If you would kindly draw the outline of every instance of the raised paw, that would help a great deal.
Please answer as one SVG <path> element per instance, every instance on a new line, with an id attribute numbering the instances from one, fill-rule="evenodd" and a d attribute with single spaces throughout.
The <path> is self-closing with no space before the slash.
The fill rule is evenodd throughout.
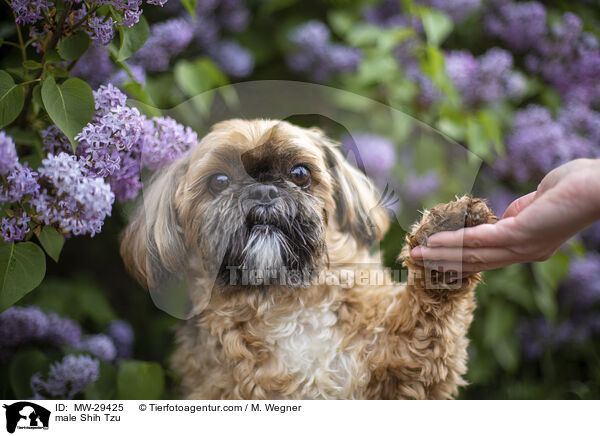
<path id="1" fill-rule="evenodd" d="M 425 270 L 423 263 L 417 263 L 410 258 L 409 253 L 417 245 L 427 246 L 428 239 L 431 235 L 443 231 L 452 231 L 487 223 L 496 223 L 498 219 L 487 205 L 485 200 L 466 195 L 452 202 L 437 205 L 424 213 L 420 222 L 414 225 L 410 232 L 406 236 L 406 243 L 402 255 L 405 264 L 411 269 Z M 433 268 L 427 268 L 429 271 L 428 278 L 431 283 L 456 283 L 465 276 L 459 271 L 444 271 Z M 473 278 L 478 279 L 478 275 L 472 274 Z"/>

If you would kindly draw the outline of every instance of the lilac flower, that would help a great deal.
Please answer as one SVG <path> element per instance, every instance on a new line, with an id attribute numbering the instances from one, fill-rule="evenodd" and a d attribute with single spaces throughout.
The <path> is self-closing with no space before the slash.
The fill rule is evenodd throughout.
<path id="1" fill-rule="evenodd" d="M 169 1 L 167 0 L 146 0 L 148 4 L 160 6 L 162 7 L 163 6 Z"/>
<path id="2" fill-rule="evenodd" d="M 84 355 L 77 356 L 73 355 L 67 355 L 62 360 L 51 365 L 46 382 L 44 381 L 39 373 L 34 375 L 31 380 L 31 387 L 34 394 L 38 395 L 42 392 L 47 392 L 50 396 L 71 399 L 77 394 L 84 391 L 89 385 L 96 381 L 99 376 L 100 370 L 99 361 L 88 356 Z"/>
<path id="3" fill-rule="evenodd" d="M 28 215 L 23 211 L 21 215 L 17 215 L 8 218 L 4 217 L 0 220 L 0 234 L 4 239 L 5 242 L 10 243 L 23 240 L 29 232 L 29 225 L 30 219 Z"/>
<path id="4" fill-rule="evenodd" d="M 482 0 L 419 0 L 419 2 L 440 10 L 449 15 L 453 20 L 458 22 L 462 21 L 475 11 L 481 7 Z"/>
<path id="5" fill-rule="evenodd" d="M 569 270 L 568 282 L 568 290 L 573 303 L 578 308 L 587 308 L 600 300 L 600 254 L 589 252 L 585 257 L 576 259 L 571 262 Z"/>
<path id="6" fill-rule="evenodd" d="M 15 145 L 11 137 L 7 135 L 4 131 L 0 131 L 0 175 L 4 175 L 17 166 L 18 160 Z"/>
<path id="7" fill-rule="evenodd" d="M 190 42 L 194 36 L 192 27 L 189 22 L 183 19 L 172 19 L 164 22 L 152 25 L 150 31 L 150 36 L 140 50 L 132 57 L 131 61 L 149 71 L 165 71 L 168 67 L 171 58 L 180 53 Z"/>
<path id="8" fill-rule="evenodd" d="M 497 48 L 492 48 L 477 59 L 470 53 L 466 51 L 452 51 L 446 57 L 446 71 L 467 104 L 472 105 L 487 103 L 495 104 L 502 100 L 506 95 L 516 98 L 520 97 L 525 90 L 524 83 L 514 85 L 514 80 L 519 78 L 512 69 L 513 61 L 511 54 L 504 50 Z"/>
<path id="9" fill-rule="evenodd" d="M 131 356 L 134 337 L 134 333 L 132 327 L 128 322 L 121 320 L 116 320 L 111 322 L 108 328 L 107 333 L 113 341 L 116 347 L 117 353 L 117 357 L 126 358 Z"/>
<path id="10" fill-rule="evenodd" d="M 32 201 L 37 210 L 40 219 L 47 225 L 59 225 L 64 231 L 77 235 L 88 234 L 92 236 L 101 231 L 102 225 L 106 216 L 110 216 L 114 196 L 109 187 L 102 179 L 84 176 L 85 168 L 75 157 L 62 152 L 59 156 L 50 155 L 42 161 L 43 165 L 39 172 L 45 183 L 49 184 L 49 188 L 45 188 L 36 199 Z"/>
<path id="11" fill-rule="evenodd" d="M 239 0 L 221 0 L 219 20 L 225 30 L 236 33 L 240 32 L 246 29 L 249 22 L 250 15 L 249 11 L 245 6 L 243 1 Z"/>
<path id="12" fill-rule="evenodd" d="M 86 351 L 98 358 L 108 361 L 113 361 L 117 355 L 117 350 L 113 341 L 110 337 L 104 334 L 98 334 L 94 335 L 89 335 L 84 337 L 78 347 L 79 350 Z"/>
<path id="13" fill-rule="evenodd" d="M 105 49 L 93 43 L 83 55 L 72 70 L 72 75 L 83 79 L 89 83 L 94 88 L 103 83 L 113 74 L 114 68 L 112 61 L 110 59 L 110 53 Z"/>
<path id="14" fill-rule="evenodd" d="M 81 334 L 82 336 L 81 328 L 78 323 L 70 319 L 61 317 L 55 314 L 51 313 L 47 315 L 48 323 L 48 331 L 45 337 L 45 341 L 52 343 L 57 346 L 63 345 L 67 345 L 71 347 L 77 347 L 81 340 Z"/>
<path id="15" fill-rule="evenodd" d="M 419 175 L 411 171 L 405 178 L 402 187 L 403 198 L 411 202 L 417 202 L 422 200 L 423 198 L 439 189 L 441 182 L 440 178 L 436 171 L 431 170 Z"/>
<path id="16" fill-rule="evenodd" d="M 510 2 L 506 3 L 497 8 L 490 9 L 485 15 L 484 25 L 486 29 L 490 34 L 499 38 L 507 44 L 511 49 L 521 52 L 531 49 L 546 32 L 546 11 L 543 5 L 534 1 L 528 2 L 516 3 Z"/>
<path id="17" fill-rule="evenodd" d="M 139 66 L 140 65 L 130 64 L 129 69 L 134 81 L 143 85 L 145 85 L 146 81 L 146 73 L 143 67 Z M 116 85 L 120 85 L 124 83 L 129 82 L 132 80 L 128 73 L 124 69 L 120 69 L 109 77 L 108 82 Z"/>
<path id="18" fill-rule="evenodd" d="M 96 176 L 106 177 L 111 175 L 120 168 L 121 152 L 131 150 L 137 142 L 142 132 L 142 124 L 143 120 L 137 108 L 130 108 L 123 106 L 119 106 L 107 112 L 86 125 L 76 137 L 83 152 L 82 161 L 88 170 Z M 104 109 L 99 109 L 100 113 Z"/>
<path id="19" fill-rule="evenodd" d="M 238 43 L 232 40 L 228 40 L 221 43 L 217 46 L 216 50 L 212 51 L 212 56 L 223 71 L 227 74 L 234 77 L 247 77 L 252 73 L 254 66 L 254 59 L 252 53 L 238 44 Z"/>
<path id="20" fill-rule="evenodd" d="M 151 120 L 145 122 L 145 131 L 142 149 L 142 162 L 144 166 L 152 170 L 161 168 L 176 159 L 182 156 L 198 143 L 198 139 L 197 134 L 188 127 L 184 127 L 169 117 L 161 118 L 156 117 Z"/>
<path id="21" fill-rule="evenodd" d="M 45 0 L 13 0 L 9 3 L 16 16 L 16 22 L 19 24 L 33 24 L 44 17 L 43 12 L 48 13 L 53 4 L 52 2 Z"/>
<path id="22" fill-rule="evenodd" d="M 47 128 L 41 131 L 42 137 L 43 146 L 43 150 L 51 154 L 57 154 L 61 152 L 69 152 L 72 148 L 70 143 L 68 139 L 64 133 L 55 125 L 52 125 Z"/>
<path id="23" fill-rule="evenodd" d="M 314 20 L 303 24 L 292 31 L 289 38 L 296 45 L 295 49 L 287 58 L 288 66 L 294 71 L 309 74 L 315 81 L 326 81 L 333 73 L 355 71 L 362 57 L 361 52 L 357 49 L 338 44 L 332 44 L 329 39 L 329 31 L 323 23 Z"/>
<path id="24" fill-rule="evenodd" d="M 570 135 L 561 124 L 553 119 L 548 109 L 538 106 L 532 105 L 516 113 L 512 125 L 512 130 L 506 140 L 506 148 L 507 156 L 496 161 L 494 167 L 501 174 L 512 174 L 515 179 L 522 182 L 538 179 L 555 167 L 570 160 L 588 155 L 590 151 L 587 144 L 583 141 L 578 141 L 574 135 Z"/>
<path id="25" fill-rule="evenodd" d="M 94 114 L 97 118 L 101 117 L 111 111 L 120 107 L 125 106 L 128 97 L 116 87 L 109 83 L 107 85 L 103 85 L 93 92 L 94 96 L 96 113 Z"/>
<path id="26" fill-rule="evenodd" d="M 47 316 L 38 308 L 33 306 L 27 307 L 19 307 L 13 306 L 0 313 L 0 330 L 2 333 L 0 336 L 0 347 L 14 346 L 23 343 L 36 340 L 45 337 L 49 328 L 49 324 Z"/>
<path id="27" fill-rule="evenodd" d="M 590 149 L 594 157 L 600 157 L 600 112 L 593 111 L 587 106 L 577 102 L 572 102 L 563 107 L 559 113 L 558 122 L 569 132 L 580 137 L 589 142 Z"/>
<path id="28" fill-rule="evenodd" d="M 0 187 L 0 202 L 17 202 L 21 201 L 27 197 L 36 198 L 40 188 L 37 179 L 38 174 L 26 166 L 24 166 L 19 163 L 6 177 L 5 188 Z"/>
<path id="29" fill-rule="evenodd" d="M 128 9 L 124 11 L 123 18 L 123 25 L 127 27 L 131 27 L 138 23 L 141 15 L 143 11 L 140 9 Z"/>
<path id="30" fill-rule="evenodd" d="M 113 38 L 114 34 L 114 26 L 116 23 L 112 18 L 108 18 L 100 16 L 91 15 L 88 20 L 89 31 L 88 32 L 92 40 L 96 42 L 101 45 L 108 45 Z"/>
<path id="31" fill-rule="evenodd" d="M 347 135 L 342 138 L 342 145 L 345 151 L 353 156 L 359 169 L 363 170 L 378 186 L 383 187 L 387 184 L 390 172 L 396 161 L 396 153 L 394 145 L 388 138 L 374 134 L 365 132 L 357 132 L 349 136 Z"/>
<path id="32" fill-rule="evenodd" d="M 386 28 L 399 28 L 407 27 L 419 30 L 422 28 L 420 21 L 417 17 L 405 13 L 400 7 L 400 3 L 395 0 L 384 0 L 372 6 L 368 7 L 363 10 L 363 16 L 367 22 Z"/>

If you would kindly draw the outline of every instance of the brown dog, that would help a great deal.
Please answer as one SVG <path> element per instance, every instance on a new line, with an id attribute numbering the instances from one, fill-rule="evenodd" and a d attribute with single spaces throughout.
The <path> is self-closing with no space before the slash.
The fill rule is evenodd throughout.
<path id="1" fill-rule="evenodd" d="M 376 189 L 362 173 L 347 163 L 335 144 L 318 129 L 304 129 L 285 122 L 268 120 L 232 120 L 218 123 L 189 154 L 158 174 L 145 192 L 145 202 L 125 232 L 120 251 L 127 266 L 144 286 L 155 287 L 175 276 L 186 280 L 195 315 L 179 327 L 173 365 L 181 377 L 186 396 L 193 399 L 330 399 L 402 399 L 449 398 L 456 395 L 466 369 L 467 332 L 474 308 L 473 292 L 480 278 L 477 273 L 464 278 L 425 271 L 408 257 L 408 249 L 425 242 L 432 232 L 496 221 L 484 202 L 467 196 L 424 213 L 421 223 L 414 226 L 401 255 L 409 273 L 407 284 L 393 283 L 368 249 L 383 236 L 389 223 L 385 212 L 380 206 Z"/>

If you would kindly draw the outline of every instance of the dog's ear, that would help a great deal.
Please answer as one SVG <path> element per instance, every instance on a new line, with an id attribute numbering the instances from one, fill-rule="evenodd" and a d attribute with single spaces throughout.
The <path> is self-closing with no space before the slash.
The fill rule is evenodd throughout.
<path id="1" fill-rule="evenodd" d="M 143 190 L 137 209 L 131 221 L 123 233 L 120 250 L 121 255 L 128 270 L 143 286 L 150 288 L 158 286 L 167 281 L 173 275 L 182 269 L 185 251 L 181 228 L 178 221 L 175 202 L 176 194 L 188 165 L 188 158 L 184 157 L 156 173 L 150 181 L 149 186 Z"/>
<path id="2" fill-rule="evenodd" d="M 380 202 L 380 195 L 377 189 L 367 176 L 348 162 L 339 149 L 339 144 L 330 140 L 320 129 L 314 128 L 310 130 L 316 142 L 324 150 L 327 165 L 333 180 L 334 198 L 336 208 L 335 217 L 340 230 L 350 234 L 363 246 L 369 247 L 374 243 L 381 240 L 389 225 L 389 220 L 386 211 Z"/>

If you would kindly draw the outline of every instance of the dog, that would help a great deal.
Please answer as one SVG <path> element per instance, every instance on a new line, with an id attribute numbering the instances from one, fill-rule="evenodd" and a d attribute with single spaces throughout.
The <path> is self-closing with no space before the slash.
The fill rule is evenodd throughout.
<path id="1" fill-rule="evenodd" d="M 456 396 L 465 379 L 468 340 L 466 336 L 475 309 L 474 292 L 481 274 L 463 275 L 428 270 L 411 259 L 408 252 L 436 232 L 498 221 L 483 200 L 466 196 L 424 212 L 421 222 L 412 227 L 400 256 L 408 270 L 407 283 L 393 282 L 370 248 L 384 236 L 390 221 L 372 181 L 346 161 L 337 144 L 319 129 L 299 127 L 283 121 L 234 119 L 217 123 L 192 151 L 155 175 L 144 194 L 144 204 L 140 205 L 123 234 L 120 252 L 128 269 L 144 287 L 159 287 L 171 277 L 183 278 L 187 285 L 194 315 L 178 327 L 172 366 L 181 379 L 182 394 L 189 399 L 444 399 Z M 385 284 L 359 280 L 364 274 L 384 274 Z M 324 271 L 329 279 L 321 280 Z"/>

